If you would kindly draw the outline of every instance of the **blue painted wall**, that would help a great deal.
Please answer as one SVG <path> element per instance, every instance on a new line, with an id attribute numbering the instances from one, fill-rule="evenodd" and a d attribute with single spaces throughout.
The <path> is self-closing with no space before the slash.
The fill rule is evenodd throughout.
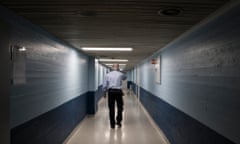
<path id="1" fill-rule="evenodd" d="M 102 86 L 105 76 L 107 73 L 108 68 L 99 63 L 98 60 L 95 60 L 95 78 L 96 76 L 95 81 L 96 89 L 94 95 L 95 100 L 94 100 L 96 112 L 98 109 L 98 103 L 100 99 L 104 96 L 104 92 L 103 91 Z"/>
<path id="2" fill-rule="evenodd" d="M 103 83 L 104 78 L 107 73 L 108 68 L 103 65 L 99 63 L 97 59 L 95 59 L 95 78 L 96 76 L 95 81 L 95 90 L 97 90 Z"/>
<path id="3" fill-rule="evenodd" d="M 98 62 L 98 60 L 92 57 L 90 59 L 90 63 L 93 63 L 89 65 L 89 84 L 90 90 L 89 94 L 90 94 L 88 98 L 88 114 L 95 114 L 97 112 L 98 108 L 98 103 L 101 98 L 103 95 L 102 85 L 104 78 L 105 75 L 107 71 L 107 68 Z"/>
<path id="4" fill-rule="evenodd" d="M 46 143 L 57 144 L 62 143 L 64 139 L 68 136 L 73 129 L 84 117 L 87 113 L 87 100 L 89 88 L 88 85 L 88 74 L 89 58 L 86 54 L 81 53 L 72 47 L 57 39 L 45 31 L 34 25 L 22 18 L 17 16 L 13 13 L 3 7 L 0 7 L 0 19 L 8 22 L 11 28 L 10 45 L 24 46 L 27 50 L 24 52 L 15 51 L 13 62 L 14 83 L 11 88 L 11 98 L 10 96 L 11 110 L 11 143 Z"/>
<path id="5" fill-rule="evenodd" d="M 209 18 L 170 44 L 161 51 L 150 57 L 140 64 L 140 83 L 141 89 L 140 96 L 143 103 L 155 120 L 167 135 L 171 142 L 182 144 L 193 143 L 193 137 L 201 141 L 202 137 L 213 139 L 208 143 L 214 143 L 214 139 L 221 140 L 226 138 L 236 143 L 240 143 L 240 119 L 239 115 L 240 103 L 240 48 L 240 26 L 240 19 L 239 15 L 240 11 L 240 5 L 236 4 L 228 9 L 220 10 L 216 15 Z M 149 61 L 159 55 L 162 57 L 161 73 L 162 83 L 158 85 L 155 81 L 155 73 L 154 68 Z M 176 111 L 169 114 L 167 108 L 169 106 Z M 161 108 L 161 103 L 167 103 L 165 108 Z M 144 95 L 144 92 L 150 92 L 151 96 Z M 189 116 L 194 121 L 188 121 Z M 210 134 L 212 129 L 216 134 Z M 162 102 L 157 103 L 156 98 Z M 190 129 L 187 125 L 193 125 Z M 231 143 L 227 139 L 225 143 Z M 132 70 L 133 75 L 136 69 Z M 205 126 L 209 128 L 209 130 L 205 129 Z M 223 138 L 219 138 L 220 134 Z M 197 135 L 192 135 L 193 132 Z"/>

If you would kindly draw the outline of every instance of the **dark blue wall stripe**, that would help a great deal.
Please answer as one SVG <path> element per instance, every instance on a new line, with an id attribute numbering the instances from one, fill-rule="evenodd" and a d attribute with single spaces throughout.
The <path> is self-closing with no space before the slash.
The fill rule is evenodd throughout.
<path id="1" fill-rule="evenodd" d="M 97 90 L 95 94 L 96 100 L 96 104 L 97 104 L 99 100 L 100 100 L 103 95 L 103 93 L 104 93 L 102 89 L 102 85 L 100 85 Z"/>
<path id="2" fill-rule="evenodd" d="M 96 113 L 98 108 L 97 106 L 98 102 L 103 95 L 102 86 L 101 84 L 95 92 L 94 91 L 88 92 L 87 103 L 87 113 L 92 115 Z"/>
<path id="3" fill-rule="evenodd" d="M 96 100 L 95 96 L 95 92 L 93 91 L 91 91 L 87 93 L 87 113 L 90 114 L 95 114 L 96 112 L 96 105 L 95 98 Z"/>
<path id="4" fill-rule="evenodd" d="M 98 103 L 100 99 L 101 99 L 104 94 L 103 89 L 102 91 L 102 86 L 101 84 L 98 88 L 98 89 L 95 93 L 95 99 L 96 97 L 95 102 L 96 112 L 98 109 Z"/>
<path id="5" fill-rule="evenodd" d="M 145 90 L 142 87 L 140 90 L 141 97 L 140 95 L 140 100 L 153 119 L 156 123 L 161 129 L 167 137 L 171 144 L 232 144 L 234 143 L 216 132 L 194 119 L 165 102 L 158 97 Z"/>
<path id="6" fill-rule="evenodd" d="M 84 94 L 56 108 L 48 112 L 29 121 L 21 125 L 16 127 L 11 130 L 11 143 L 14 144 L 61 144 L 67 137 L 81 120 L 85 117 L 87 111 L 87 107 L 86 103 L 87 99 L 87 93 Z"/>

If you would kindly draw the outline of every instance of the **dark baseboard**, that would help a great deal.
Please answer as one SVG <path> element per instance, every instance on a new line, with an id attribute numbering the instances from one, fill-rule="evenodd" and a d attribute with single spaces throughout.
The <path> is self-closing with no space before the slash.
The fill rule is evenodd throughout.
<path id="1" fill-rule="evenodd" d="M 67 137 L 77 125 L 84 118 L 87 113 L 87 93 L 84 94 L 56 108 L 31 120 L 12 129 L 11 130 L 11 144 L 61 144 Z"/>
<path id="2" fill-rule="evenodd" d="M 160 98 L 141 88 L 140 91 L 141 97 L 140 95 L 140 100 L 153 119 L 160 128 L 164 133 L 170 142 L 172 144 L 234 144 L 234 143 L 223 136 L 194 119 L 181 111 L 172 106 L 161 99 Z"/>

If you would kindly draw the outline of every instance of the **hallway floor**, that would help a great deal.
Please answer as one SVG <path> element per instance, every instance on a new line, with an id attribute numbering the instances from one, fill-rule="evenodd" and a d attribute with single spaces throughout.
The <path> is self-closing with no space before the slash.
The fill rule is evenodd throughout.
<path id="1" fill-rule="evenodd" d="M 130 95 L 125 92 L 124 101 L 124 107 L 122 127 L 120 128 L 116 127 L 115 129 L 111 129 L 110 127 L 108 114 L 107 99 L 102 98 L 98 105 L 98 112 L 93 116 L 88 116 L 83 120 L 69 137 L 64 144 L 168 144 L 168 143 L 161 131 L 157 128 L 156 128 L 142 108 L 138 101 L 134 95 Z"/>

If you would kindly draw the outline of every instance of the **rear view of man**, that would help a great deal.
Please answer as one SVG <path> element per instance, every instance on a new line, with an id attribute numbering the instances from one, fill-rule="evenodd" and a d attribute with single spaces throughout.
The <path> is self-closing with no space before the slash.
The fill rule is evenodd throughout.
<path id="1" fill-rule="evenodd" d="M 108 92 L 108 102 L 109 110 L 110 124 L 111 128 L 115 128 L 115 124 L 117 124 L 119 128 L 120 127 L 121 127 L 122 118 L 123 104 L 123 99 L 122 84 L 122 80 L 125 80 L 127 77 L 123 73 L 119 72 L 119 64 L 114 64 L 113 67 L 113 71 L 112 71 L 107 74 L 106 75 L 103 84 L 103 90 L 104 92 Z M 115 102 L 117 102 L 117 111 L 118 109 L 116 120 L 115 119 Z"/>

